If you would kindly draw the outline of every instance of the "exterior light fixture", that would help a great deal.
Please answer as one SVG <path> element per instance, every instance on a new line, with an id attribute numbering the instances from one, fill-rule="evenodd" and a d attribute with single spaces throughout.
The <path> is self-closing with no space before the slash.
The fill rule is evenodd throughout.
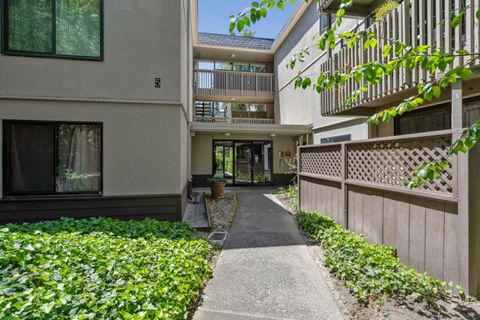
<path id="1" fill-rule="evenodd" d="M 236 54 L 232 53 L 231 55 L 230 53 L 230 58 L 232 59 L 236 57 Z"/>
<path id="2" fill-rule="evenodd" d="M 225 136 L 230 136 L 231 134 L 227 132 L 228 133 L 224 133 Z"/>
<path id="3" fill-rule="evenodd" d="M 276 137 L 276 134 L 270 134 L 271 139 L 272 138 Z"/>

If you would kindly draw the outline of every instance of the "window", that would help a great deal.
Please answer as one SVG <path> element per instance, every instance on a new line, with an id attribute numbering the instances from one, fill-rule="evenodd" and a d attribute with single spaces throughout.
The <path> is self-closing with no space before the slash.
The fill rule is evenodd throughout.
<path id="1" fill-rule="evenodd" d="M 330 137 L 324 138 L 321 139 L 321 144 L 336 143 L 348 141 L 351 141 L 351 134 L 346 134 L 348 135 L 342 135 Z"/>
<path id="2" fill-rule="evenodd" d="M 4 195 L 48 195 L 52 194 L 101 193 L 102 189 L 102 125 L 90 123 L 69 123 L 22 121 L 4 121 L 4 153 L 5 157 L 4 174 Z"/>
<path id="3" fill-rule="evenodd" d="M 103 55 L 103 0 L 90 0 L 86 1 L 70 0 L 4 0 L 3 17 L 4 21 L 2 49 L 4 53 L 31 56 L 53 56 L 84 59 L 101 60 Z"/>
<path id="4" fill-rule="evenodd" d="M 432 131 L 446 130 L 451 128 L 451 108 L 450 103 L 416 110 L 395 118 L 395 134 L 398 135 L 413 134 Z"/>
<path id="5" fill-rule="evenodd" d="M 212 61 L 202 60 L 198 60 L 194 62 L 194 68 L 202 70 L 212 70 L 233 71 L 250 72 L 263 73 L 267 73 L 267 64 L 263 63 L 250 63 L 232 62 Z"/>

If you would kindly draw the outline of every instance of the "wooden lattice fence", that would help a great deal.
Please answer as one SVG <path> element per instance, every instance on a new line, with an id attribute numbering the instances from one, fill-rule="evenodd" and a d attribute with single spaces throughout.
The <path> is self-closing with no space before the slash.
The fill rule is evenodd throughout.
<path id="1" fill-rule="evenodd" d="M 331 144 L 300 147 L 298 151 L 298 178 L 300 189 L 300 209 L 313 210 L 330 216 L 350 230 L 363 234 L 366 239 L 372 242 L 395 246 L 400 260 L 422 271 L 426 271 L 438 278 L 459 283 L 472 292 L 480 288 L 480 274 L 473 276 L 471 270 L 480 270 L 480 253 L 472 255 L 469 248 L 475 245 L 480 246 L 480 236 L 469 232 L 474 225 L 480 227 L 480 197 L 472 193 L 480 190 L 480 167 L 477 161 L 480 148 L 471 154 L 450 158 L 451 167 L 438 180 L 426 183 L 422 188 L 409 189 L 407 185 L 416 167 L 429 161 L 442 159 L 447 153 L 449 145 L 460 133 L 448 130 L 430 133 Z M 475 207 L 479 212 L 475 215 L 470 215 Z"/>

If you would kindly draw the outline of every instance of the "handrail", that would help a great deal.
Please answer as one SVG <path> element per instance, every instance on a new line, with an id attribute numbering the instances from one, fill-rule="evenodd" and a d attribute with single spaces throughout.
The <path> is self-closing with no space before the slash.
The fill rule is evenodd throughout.
<path id="1" fill-rule="evenodd" d="M 218 123 L 241 124 L 259 124 L 264 125 L 275 124 L 275 119 L 267 118 L 241 118 L 219 117 L 194 117 L 194 122 L 197 123 Z"/>
<path id="2" fill-rule="evenodd" d="M 410 46 L 427 45 L 431 47 L 431 51 L 442 50 L 448 54 L 463 49 L 472 52 L 478 51 L 480 44 L 480 38 L 478 34 L 477 21 L 474 12 L 480 8 L 476 0 L 453 1 L 455 8 L 451 7 L 452 0 L 403 0 L 398 7 L 385 16 L 382 20 L 374 22 L 365 29 L 377 34 L 377 44 L 374 48 L 370 47 L 364 50 L 364 39 L 360 39 L 357 43 L 350 47 L 346 43 L 342 43 L 338 51 L 333 54 L 324 62 L 320 64 L 321 72 L 336 70 L 350 70 L 364 63 L 372 61 L 379 61 L 384 63 L 395 57 L 393 49 L 386 58 L 383 54 L 383 48 L 392 39 L 398 40 Z M 338 114 L 394 94 L 402 94 L 406 91 L 417 87 L 419 83 L 423 83 L 431 80 L 433 76 L 422 70 L 406 70 L 402 68 L 393 72 L 390 76 L 386 76 L 377 84 L 370 86 L 368 92 L 363 93 L 351 104 L 346 103 L 354 92 L 358 92 L 361 85 L 351 78 L 343 85 L 320 93 L 321 107 L 321 114 L 325 116 Z M 453 29 L 451 25 L 451 18 L 453 10 L 458 11 L 465 10 L 459 28 Z M 451 66 L 456 67 L 462 64 L 461 57 L 456 57 Z M 475 60 L 474 65 L 480 64 L 480 60 Z M 430 21 L 426 26 L 425 21 Z M 441 27 L 445 22 L 445 28 Z"/>
<path id="3" fill-rule="evenodd" d="M 244 72 L 240 71 L 218 70 L 213 70 L 195 69 L 194 71 L 193 84 L 194 94 L 200 95 L 227 96 L 233 97 L 238 96 L 258 97 L 273 98 L 275 87 L 273 73 Z"/>

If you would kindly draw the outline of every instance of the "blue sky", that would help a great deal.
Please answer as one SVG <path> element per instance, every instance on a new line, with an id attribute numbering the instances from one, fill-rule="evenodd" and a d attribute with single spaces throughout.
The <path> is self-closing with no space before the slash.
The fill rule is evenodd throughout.
<path id="1" fill-rule="evenodd" d="M 230 15 L 235 14 L 241 11 L 246 7 L 250 6 L 252 0 L 199 0 L 199 32 L 206 32 L 228 34 L 229 18 Z M 275 38 L 280 31 L 295 7 L 296 3 L 293 5 L 287 5 L 283 11 L 276 9 L 269 11 L 267 18 L 250 27 L 250 29 L 256 32 L 254 37 L 271 38 Z"/>

